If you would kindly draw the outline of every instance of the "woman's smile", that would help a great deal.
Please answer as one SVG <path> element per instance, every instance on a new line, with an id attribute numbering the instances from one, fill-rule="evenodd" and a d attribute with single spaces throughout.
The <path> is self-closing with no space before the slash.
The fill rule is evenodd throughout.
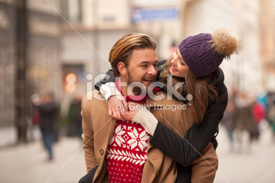
<path id="1" fill-rule="evenodd" d="M 173 65 L 172 64 L 170 69 L 173 71 L 171 72 L 177 72 L 177 71 Z"/>

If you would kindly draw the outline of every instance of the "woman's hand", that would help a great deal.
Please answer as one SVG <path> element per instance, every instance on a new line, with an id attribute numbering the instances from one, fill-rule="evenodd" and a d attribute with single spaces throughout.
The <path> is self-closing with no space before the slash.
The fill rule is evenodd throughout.
<path id="1" fill-rule="evenodd" d="M 147 132 L 151 135 L 153 135 L 158 123 L 158 121 L 154 116 L 149 110 L 147 110 L 145 106 L 137 103 L 129 102 L 128 105 L 129 111 L 125 111 L 122 115 L 125 120 L 130 120 L 130 121 L 138 123 L 145 128 L 146 132 Z"/>
<path id="2" fill-rule="evenodd" d="M 107 102 L 108 107 L 108 111 L 109 115 L 115 118 L 115 119 L 122 120 L 126 120 L 123 118 L 123 114 L 128 110 L 128 106 L 126 101 L 124 97 L 122 96 L 114 96 L 114 95 L 110 97 Z"/>
<path id="3" fill-rule="evenodd" d="M 128 105 L 128 109 L 130 110 L 126 110 L 126 111 L 122 113 L 122 116 L 124 119 L 125 120 L 133 121 L 133 119 L 138 112 L 139 111 L 144 108 L 144 105 L 137 103 L 133 102 L 129 102 Z"/>

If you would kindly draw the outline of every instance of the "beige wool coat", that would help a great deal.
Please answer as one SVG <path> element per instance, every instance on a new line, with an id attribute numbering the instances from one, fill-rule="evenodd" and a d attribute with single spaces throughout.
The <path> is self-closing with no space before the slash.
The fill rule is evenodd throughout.
<path id="1" fill-rule="evenodd" d="M 83 137 L 83 145 L 87 170 L 87 173 L 97 166 L 98 166 L 94 176 L 93 182 L 109 182 L 106 161 L 106 151 L 113 135 L 116 122 L 116 119 L 109 116 L 106 101 L 98 91 L 94 91 L 83 98 L 82 104 L 83 130 L 82 139 Z M 151 182 L 168 182 L 166 183 L 175 182 L 177 175 L 176 162 L 169 156 L 165 154 L 157 148 L 148 143 L 147 152 L 147 160 L 144 165 L 142 177 L 142 182 L 146 183 Z M 153 99 L 147 99 L 146 104 L 151 107 L 151 111 L 159 121 L 163 123 L 173 131 L 183 137 L 186 132 L 191 126 L 192 124 L 187 124 L 185 119 L 190 118 L 191 117 L 188 110 L 167 111 L 166 108 L 160 106 L 175 105 L 183 105 L 182 102 L 174 100 L 168 100 L 167 97 L 160 101 L 156 101 Z M 213 182 L 218 165 L 218 160 L 214 149 L 211 143 L 209 143 L 202 153 L 202 156 L 193 162 L 192 171 L 192 182 L 202 182 L 204 183 Z M 157 95 L 167 95 L 162 92 L 158 92 Z"/>

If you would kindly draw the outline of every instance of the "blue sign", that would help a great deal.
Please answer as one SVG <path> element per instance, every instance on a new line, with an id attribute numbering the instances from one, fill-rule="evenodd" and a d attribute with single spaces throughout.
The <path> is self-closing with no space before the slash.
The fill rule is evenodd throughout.
<path id="1" fill-rule="evenodd" d="M 175 19 L 178 17 L 178 10 L 173 8 L 153 9 L 144 9 L 138 8 L 132 10 L 132 22 L 134 23 L 142 21 L 159 21 Z"/>

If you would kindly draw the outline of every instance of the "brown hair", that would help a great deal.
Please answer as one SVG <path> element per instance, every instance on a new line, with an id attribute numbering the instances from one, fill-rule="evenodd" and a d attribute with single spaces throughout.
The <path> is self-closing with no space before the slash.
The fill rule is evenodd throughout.
<path id="1" fill-rule="evenodd" d="M 189 101 L 190 105 L 191 104 L 190 108 L 192 116 L 194 122 L 197 123 L 201 122 L 205 114 L 209 101 L 209 99 L 212 100 L 216 99 L 218 95 L 216 91 L 214 86 L 210 84 L 208 79 L 206 78 L 209 76 L 203 77 L 197 77 L 192 73 L 190 69 L 188 69 L 185 78 L 185 82 L 187 87 L 187 92 L 193 96 L 192 100 Z M 165 84 L 167 82 L 167 78 L 170 73 L 169 68 L 170 70 L 172 57 L 170 57 L 164 67 L 164 71 L 162 76 L 162 80 Z M 184 78 L 172 77 L 172 86 L 174 86 L 177 82 L 181 82 L 184 81 Z M 182 95 L 184 87 L 182 85 L 179 89 L 178 87 L 178 92 Z"/>
<path id="2" fill-rule="evenodd" d="M 115 43 L 110 51 L 109 56 L 109 61 L 111 64 L 114 71 L 114 76 L 118 77 L 120 74 L 119 69 L 118 71 L 117 64 L 122 61 L 125 65 L 125 67 L 128 67 L 130 58 L 131 58 L 132 52 L 135 49 L 145 49 L 147 48 L 155 50 L 156 48 L 156 42 L 151 38 L 147 35 L 142 33 L 132 33 L 126 35 L 121 38 Z"/>

